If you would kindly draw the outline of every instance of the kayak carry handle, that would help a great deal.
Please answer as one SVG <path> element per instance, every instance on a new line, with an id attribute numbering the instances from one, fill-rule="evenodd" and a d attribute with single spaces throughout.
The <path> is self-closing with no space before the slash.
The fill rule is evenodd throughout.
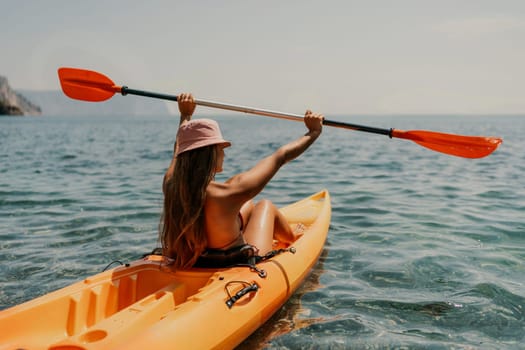
<path id="1" fill-rule="evenodd" d="M 253 292 L 257 292 L 259 288 L 259 287 L 255 282 L 245 287 L 239 291 L 233 296 L 232 296 L 226 301 L 226 305 L 231 309 L 236 302 L 241 298 L 247 294 Z"/>

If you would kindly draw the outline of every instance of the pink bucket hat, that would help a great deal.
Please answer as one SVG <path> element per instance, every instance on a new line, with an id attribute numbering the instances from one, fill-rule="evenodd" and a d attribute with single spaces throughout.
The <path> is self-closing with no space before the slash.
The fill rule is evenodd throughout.
<path id="1" fill-rule="evenodd" d="M 230 142 L 223 139 L 218 123 L 210 119 L 194 119 L 180 126 L 177 137 L 178 139 L 178 147 L 177 156 L 184 152 L 198 148 L 217 144 L 221 144 L 227 147 L 231 146 Z"/>

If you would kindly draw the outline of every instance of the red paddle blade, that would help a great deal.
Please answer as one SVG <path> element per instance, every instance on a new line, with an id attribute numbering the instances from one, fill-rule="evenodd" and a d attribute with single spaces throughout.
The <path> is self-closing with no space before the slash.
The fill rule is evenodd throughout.
<path id="1" fill-rule="evenodd" d="M 104 101 L 112 97 L 116 93 L 121 91 L 121 87 L 116 85 L 107 77 L 97 72 L 83 69 L 73 68 L 67 68 L 63 67 L 58 69 L 58 75 L 63 92 L 69 97 L 75 99 L 94 102 Z"/>
<path id="2" fill-rule="evenodd" d="M 422 146 L 438 152 L 465 158 L 481 158 L 490 155 L 502 142 L 501 138 L 494 137 L 468 136 L 442 133 L 420 130 L 406 131 L 393 129 L 392 133 L 392 137 L 411 140 Z"/>

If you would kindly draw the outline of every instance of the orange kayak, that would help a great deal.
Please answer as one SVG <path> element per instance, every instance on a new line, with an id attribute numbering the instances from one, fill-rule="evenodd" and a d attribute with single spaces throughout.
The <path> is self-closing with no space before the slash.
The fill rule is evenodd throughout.
<path id="1" fill-rule="evenodd" d="M 196 268 L 176 271 L 169 266 L 167 258 L 157 255 L 150 255 L 141 260 L 103 272 L 61 289 L 0 312 L 0 349 L 55 350 L 122 349 L 231 349 L 239 344 L 266 321 L 283 305 L 308 275 L 323 249 L 329 227 L 331 215 L 330 197 L 327 191 L 322 191 L 280 209 L 292 226 L 300 224 L 304 227 L 304 234 L 290 246 L 276 241 L 275 246 L 280 253 L 257 264 L 255 269 L 243 266 L 217 269 Z"/>

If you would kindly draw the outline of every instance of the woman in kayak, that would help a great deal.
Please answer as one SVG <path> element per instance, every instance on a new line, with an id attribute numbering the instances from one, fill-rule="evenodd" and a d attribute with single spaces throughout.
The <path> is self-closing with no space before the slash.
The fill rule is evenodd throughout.
<path id="1" fill-rule="evenodd" d="M 272 154 L 258 162 L 254 167 L 221 183 L 214 180 L 215 174 L 223 171 L 224 149 L 232 144 L 223 139 L 219 126 L 215 121 L 208 119 L 191 119 L 196 106 L 192 94 L 182 94 L 177 97 L 180 114 L 180 122 L 176 140 L 173 159 L 165 175 L 163 184 L 164 200 L 164 210 L 160 233 L 163 255 L 171 257 L 176 268 L 189 268 L 197 264 L 199 259 L 210 252 L 219 252 L 221 256 L 235 255 L 248 245 L 259 255 L 263 255 L 271 251 L 274 237 L 284 242 L 294 242 L 298 233 L 294 233 L 283 216 L 270 200 L 262 200 L 254 205 L 252 199 L 262 191 L 264 187 L 284 164 L 300 155 L 318 138 L 322 131 L 323 116 L 306 110 L 304 121 L 308 132 L 296 140 L 281 147 Z"/>

